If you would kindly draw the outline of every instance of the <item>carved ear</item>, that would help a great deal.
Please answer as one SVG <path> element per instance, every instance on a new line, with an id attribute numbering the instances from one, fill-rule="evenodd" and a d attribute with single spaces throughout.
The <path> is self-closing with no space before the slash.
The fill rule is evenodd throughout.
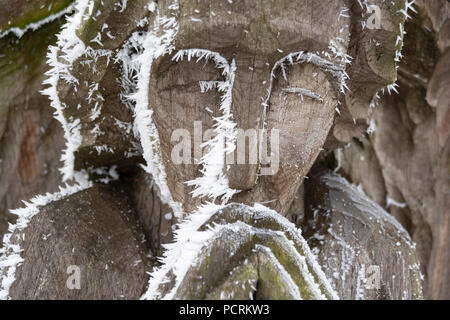
<path id="1" fill-rule="evenodd" d="M 396 91 L 397 67 L 401 54 L 403 43 L 404 24 L 408 8 L 405 1 L 386 2 L 381 0 L 371 1 L 369 6 L 368 1 L 359 1 L 360 5 L 353 5 L 351 14 L 353 18 L 351 23 L 352 29 L 352 40 L 348 54 L 354 58 L 347 71 L 350 77 L 349 90 L 346 94 L 343 103 L 343 116 L 336 118 L 333 130 L 334 138 L 343 143 L 349 143 L 352 138 L 360 136 L 369 125 L 374 106 L 382 91 L 390 92 Z M 327 145 L 335 145 L 331 138 Z"/>

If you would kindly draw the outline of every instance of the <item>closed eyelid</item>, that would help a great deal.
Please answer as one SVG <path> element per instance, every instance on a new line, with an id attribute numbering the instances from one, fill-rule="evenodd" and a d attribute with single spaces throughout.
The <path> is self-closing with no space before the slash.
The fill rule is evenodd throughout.
<path id="1" fill-rule="evenodd" d="M 304 96 L 311 98 L 320 102 L 321 103 L 323 103 L 323 98 L 318 94 L 310 90 L 304 88 L 296 87 L 285 87 L 287 88 L 282 88 L 282 91 L 289 93 L 292 93 L 297 94 L 302 97 L 302 101 Z"/>

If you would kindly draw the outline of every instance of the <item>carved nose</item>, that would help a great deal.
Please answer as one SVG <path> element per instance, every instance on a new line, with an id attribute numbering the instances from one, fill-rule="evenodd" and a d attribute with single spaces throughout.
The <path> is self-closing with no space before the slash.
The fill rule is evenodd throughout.
<path id="1" fill-rule="evenodd" d="M 270 76 L 271 67 L 266 58 L 250 55 L 238 55 L 234 57 L 236 64 L 236 70 L 233 91 L 233 102 L 232 106 L 233 118 L 238 129 L 238 139 L 236 143 L 236 149 L 230 162 L 230 155 L 227 159 L 227 175 L 230 187 L 237 190 L 248 190 L 255 186 L 257 176 L 259 157 L 260 128 L 262 130 L 264 110 L 263 103 L 267 98 Z"/>

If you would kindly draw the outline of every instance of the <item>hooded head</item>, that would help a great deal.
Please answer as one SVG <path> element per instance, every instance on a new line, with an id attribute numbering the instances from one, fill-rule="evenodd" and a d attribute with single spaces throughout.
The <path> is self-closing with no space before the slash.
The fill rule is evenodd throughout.
<path id="1" fill-rule="evenodd" d="M 382 19 L 376 29 L 364 27 L 371 11 L 366 1 L 331 0 L 315 2 L 305 0 L 293 1 L 249 0 L 231 1 L 187 0 L 177 3 L 172 0 L 151 2 L 140 0 L 121 7 L 109 7 L 109 11 L 102 10 L 103 2 L 83 0 L 85 15 L 98 15 L 93 19 L 82 19 L 74 30 L 93 55 L 107 52 L 123 65 L 110 67 L 108 55 L 94 62 L 93 74 L 104 99 L 98 102 L 92 101 L 91 78 L 84 55 L 74 61 L 68 71 L 77 79 L 69 84 L 78 90 L 64 89 L 65 73 L 58 84 L 60 101 L 67 106 L 64 115 L 70 117 L 82 111 L 84 100 L 97 107 L 95 115 L 86 108 L 87 115 L 76 122 L 80 132 L 79 145 L 75 153 L 75 166 L 104 165 L 122 161 L 127 155 L 129 140 L 120 125 L 134 108 L 135 126 L 148 168 L 160 190 L 164 202 L 183 204 L 176 210 L 190 212 L 206 201 L 254 203 L 265 203 L 282 214 L 287 211 L 299 186 L 323 148 L 334 148 L 365 131 L 371 112 L 369 106 L 376 91 L 393 82 L 396 77 L 395 61 L 400 57 L 405 1 L 379 2 L 376 13 Z M 121 97 L 135 91 L 135 106 L 123 107 Z M 123 140 L 124 148 L 98 153 L 98 145 L 113 146 Z M 113 88 L 118 83 L 129 83 L 127 90 Z M 107 134 L 98 133 L 95 129 L 107 126 Z M 121 73 L 122 81 L 111 81 L 116 73 Z M 117 121 L 120 109 L 126 114 Z M 89 86 L 82 91 L 82 84 Z"/>

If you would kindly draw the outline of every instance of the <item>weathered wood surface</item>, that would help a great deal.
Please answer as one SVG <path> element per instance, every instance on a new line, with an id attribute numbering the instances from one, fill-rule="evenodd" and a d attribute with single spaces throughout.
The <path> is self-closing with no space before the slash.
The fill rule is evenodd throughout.
<path id="1" fill-rule="evenodd" d="M 350 185 L 345 179 L 328 171 L 319 171 L 311 174 L 305 185 L 305 217 L 302 224 L 302 229 L 312 251 L 316 253 L 319 263 L 330 280 L 341 299 L 352 300 L 384 300 L 419 299 L 423 298 L 422 286 L 423 282 L 420 267 L 420 263 L 413 243 L 407 231 L 387 212 L 354 186 Z"/>
<path id="2" fill-rule="evenodd" d="M 450 150 L 449 129 L 450 103 L 449 88 L 450 70 L 450 50 L 449 45 L 450 7 L 447 1 L 415 1 L 419 11 L 405 26 L 406 33 L 403 53 L 404 58 L 399 65 L 399 95 L 384 96 L 374 110 L 373 121 L 377 131 L 335 154 L 340 160 L 342 170 L 354 183 L 362 185 L 366 193 L 379 204 L 388 210 L 400 221 L 416 243 L 423 272 L 426 278 L 425 297 L 436 299 L 449 299 L 450 270 L 447 266 L 450 258 L 449 240 L 450 174 L 449 168 Z"/>
<path id="3" fill-rule="evenodd" d="M 53 44 L 56 40 L 55 35 L 59 30 L 62 21 L 55 21 L 32 33 L 27 33 L 19 40 L 12 34 L 0 39 L 0 197 L 0 237 L 6 231 L 8 218 L 8 210 L 20 206 L 22 200 L 30 198 L 38 193 L 55 191 L 60 183 L 61 177 L 59 172 L 61 151 L 64 147 L 64 141 L 63 132 L 57 120 L 53 118 L 53 112 L 49 106 L 49 100 L 39 92 L 45 87 L 41 84 L 46 77 L 44 73 L 48 68 L 45 62 L 45 57 L 48 45 Z M 15 221 L 11 215 L 9 222 Z"/>
<path id="4" fill-rule="evenodd" d="M 152 264 L 147 256 L 150 253 L 140 225 L 136 220 L 136 214 L 126 190 L 121 185 L 111 186 L 96 185 L 91 188 L 69 196 L 40 208 L 40 212 L 34 216 L 25 230 L 13 234 L 11 239 L 24 250 L 21 254 L 24 259 L 23 263 L 17 267 L 16 279 L 11 288 L 9 294 L 12 299 L 138 299 L 144 292 Z M 70 287 L 72 271 L 71 266 L 79 267 L 79 288 Z"/>

